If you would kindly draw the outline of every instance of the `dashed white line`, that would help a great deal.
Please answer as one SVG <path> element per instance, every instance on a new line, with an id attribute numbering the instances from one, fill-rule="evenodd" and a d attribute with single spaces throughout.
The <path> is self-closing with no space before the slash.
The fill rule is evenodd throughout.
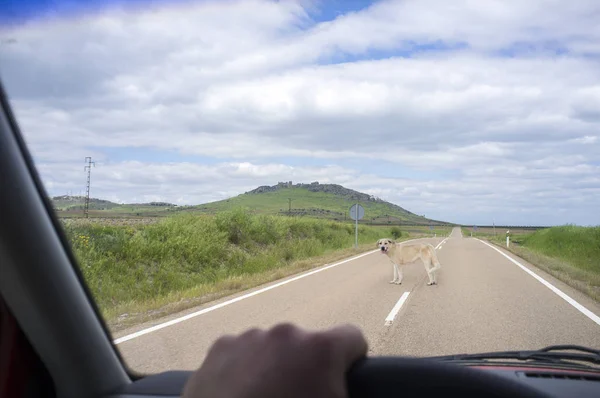
<path id="1" fill-rule="evenodd" d="M 394 306 L 388 315 L 385 320 L 385 326 L 391 326 L 397 314 L 407 299 L 410 293 L 411 292 L 404 292 L 400 298 Z"/>
<path id="2" fill-rule="evenodd" d="M 477 240 L 495 250 L 502 255 L 522 269 L 524 271 L 533 277 L 560 297 L 566 301 L 575 308 L 594 322 L 600 326 L 600 317 L 595 314 L 591 311 L 586 308 L 575 300 L 547 281 L 514 259 L 503 252 L 499 249 L 488 243 L 479 239 Z"/>
<path id="3" fill-rule="evenodd" d="M 439 243 L 435 248 L 437 251 L 439 247 L 440 249 L 442 245 L 447 241 L 449 237 L 447 237 Z"/>

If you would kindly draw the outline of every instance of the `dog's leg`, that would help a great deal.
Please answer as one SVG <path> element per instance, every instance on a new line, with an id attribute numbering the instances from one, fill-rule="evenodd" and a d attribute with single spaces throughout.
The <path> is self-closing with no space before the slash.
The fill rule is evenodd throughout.
<path id="1" fill-rule="evenodd" d="M 392 284 L 396 283 L 396 281 L 398 277 L 398 272 L 397 265 L 394 263 L 392 263 L 393 269 L 393 279 L 388 283 Z"/>
<path id="2" fill-rule="evenodd" d="M 429 281 L 427 284 L 429 286 L 437 284 L 437 283 L 435 279 L 435 274 L 429 270 L 426 272 L 428 273 Z"/>
<path id="3" fill-rule="evenodd" d="M 428 268 L 427 273 L 428 271 L 430 281 L 427 285 L 433 285 L 437 284 L 436 278 L 436 274 L 435 274 L 441 267 L 441 266 L 438 259 L 437 258 L 435 251 L 431 254 L 431 259 L 427 267 Z M 429 267 L 432 265 L 433 263 L 433 267 Z"/>
<path id="4" fill-rule="evenodd" d="M 396 283 L 396 284 L 400 285 L 402 283 L 403 277 L 403 273 L 402 268 L 400 268 L 397 264 L 396 266 L 398 269 L 398 277 Z"/>
<path id="5" fill-rule="evenodd" d="M 429 280 L 427 283 L 428 286 L 435 284 L 435 278 L 431 271 L 432 267 L 431 266 L 431 262 L 427 259 L 424 258 L 422 259 L 424 267 L 428 276 Z"/>

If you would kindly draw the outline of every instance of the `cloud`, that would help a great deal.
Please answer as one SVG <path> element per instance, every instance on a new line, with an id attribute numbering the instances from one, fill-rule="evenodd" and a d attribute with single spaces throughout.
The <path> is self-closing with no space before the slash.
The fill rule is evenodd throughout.
<path id="1" fill-rule="evenodd" d="M 572 222 L 600 224 L 595 206 L 600 202 L 600 129 L 600 29 L 597 23 L 600 7 L 593 1 L 565 2 L 382 1 L 360 10 L 349 10 L 330 20 L 318 20 L 322 14 L 336 14 L 323 2 L 211 1 L 153 4 L 144 9 L 114 5 L 78 16 L 42 18 L 0 29 L 0 73 L 28 142 L 51 195 L 81 190 L 83 158 L 90 155 L 99 162 L 93 176 L 93 195 L 124 201 L 152 198 L 183 203 L 199 203 L 220 199 L 281 180 L 333 182 L 376 194 L 417 213 L 458 222 L 511 222 L 539 224 Z"/>

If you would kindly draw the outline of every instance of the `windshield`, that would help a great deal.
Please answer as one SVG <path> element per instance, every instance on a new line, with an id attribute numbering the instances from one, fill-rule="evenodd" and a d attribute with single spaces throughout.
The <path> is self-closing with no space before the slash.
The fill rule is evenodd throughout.
<path id="1" fill-rule="evenodd" d="M 288 321 L 313 330 L 350 322 L 360 327 L 367 337 L 370 355 L 437 356 L 495 351 L 536 350 L 549 345 L 577 345 L 600 349 L 600 7 L 597 2 L 497 1 L 149 1 L 98 0 L 90 2 L 21 0 L 1 11 L 0 74 L 21 129 L 86 281 L 127 365 L 140 373 L 197 368 L 217 337 Z"/>

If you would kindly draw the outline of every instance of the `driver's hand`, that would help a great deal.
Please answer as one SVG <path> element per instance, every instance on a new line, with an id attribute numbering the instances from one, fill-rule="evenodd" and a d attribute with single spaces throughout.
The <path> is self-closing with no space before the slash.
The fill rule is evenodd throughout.
<path id="1" fill-rule="evenodd" d="M 310 332 L 289 324 L 280 324 L 267 331 L 252 329 L 238 336 L 225 336 L 216 341 L 209 351 L 202 365 L 189 379 L 184 389 L 183 398 L 254 398 L 335 397 L 347 397 L 345 373 L 356 360 L 365 356 L 367 351 L 367 343 L 360 330 L 353 326 L 346 325 L 319 332 Z"/>

